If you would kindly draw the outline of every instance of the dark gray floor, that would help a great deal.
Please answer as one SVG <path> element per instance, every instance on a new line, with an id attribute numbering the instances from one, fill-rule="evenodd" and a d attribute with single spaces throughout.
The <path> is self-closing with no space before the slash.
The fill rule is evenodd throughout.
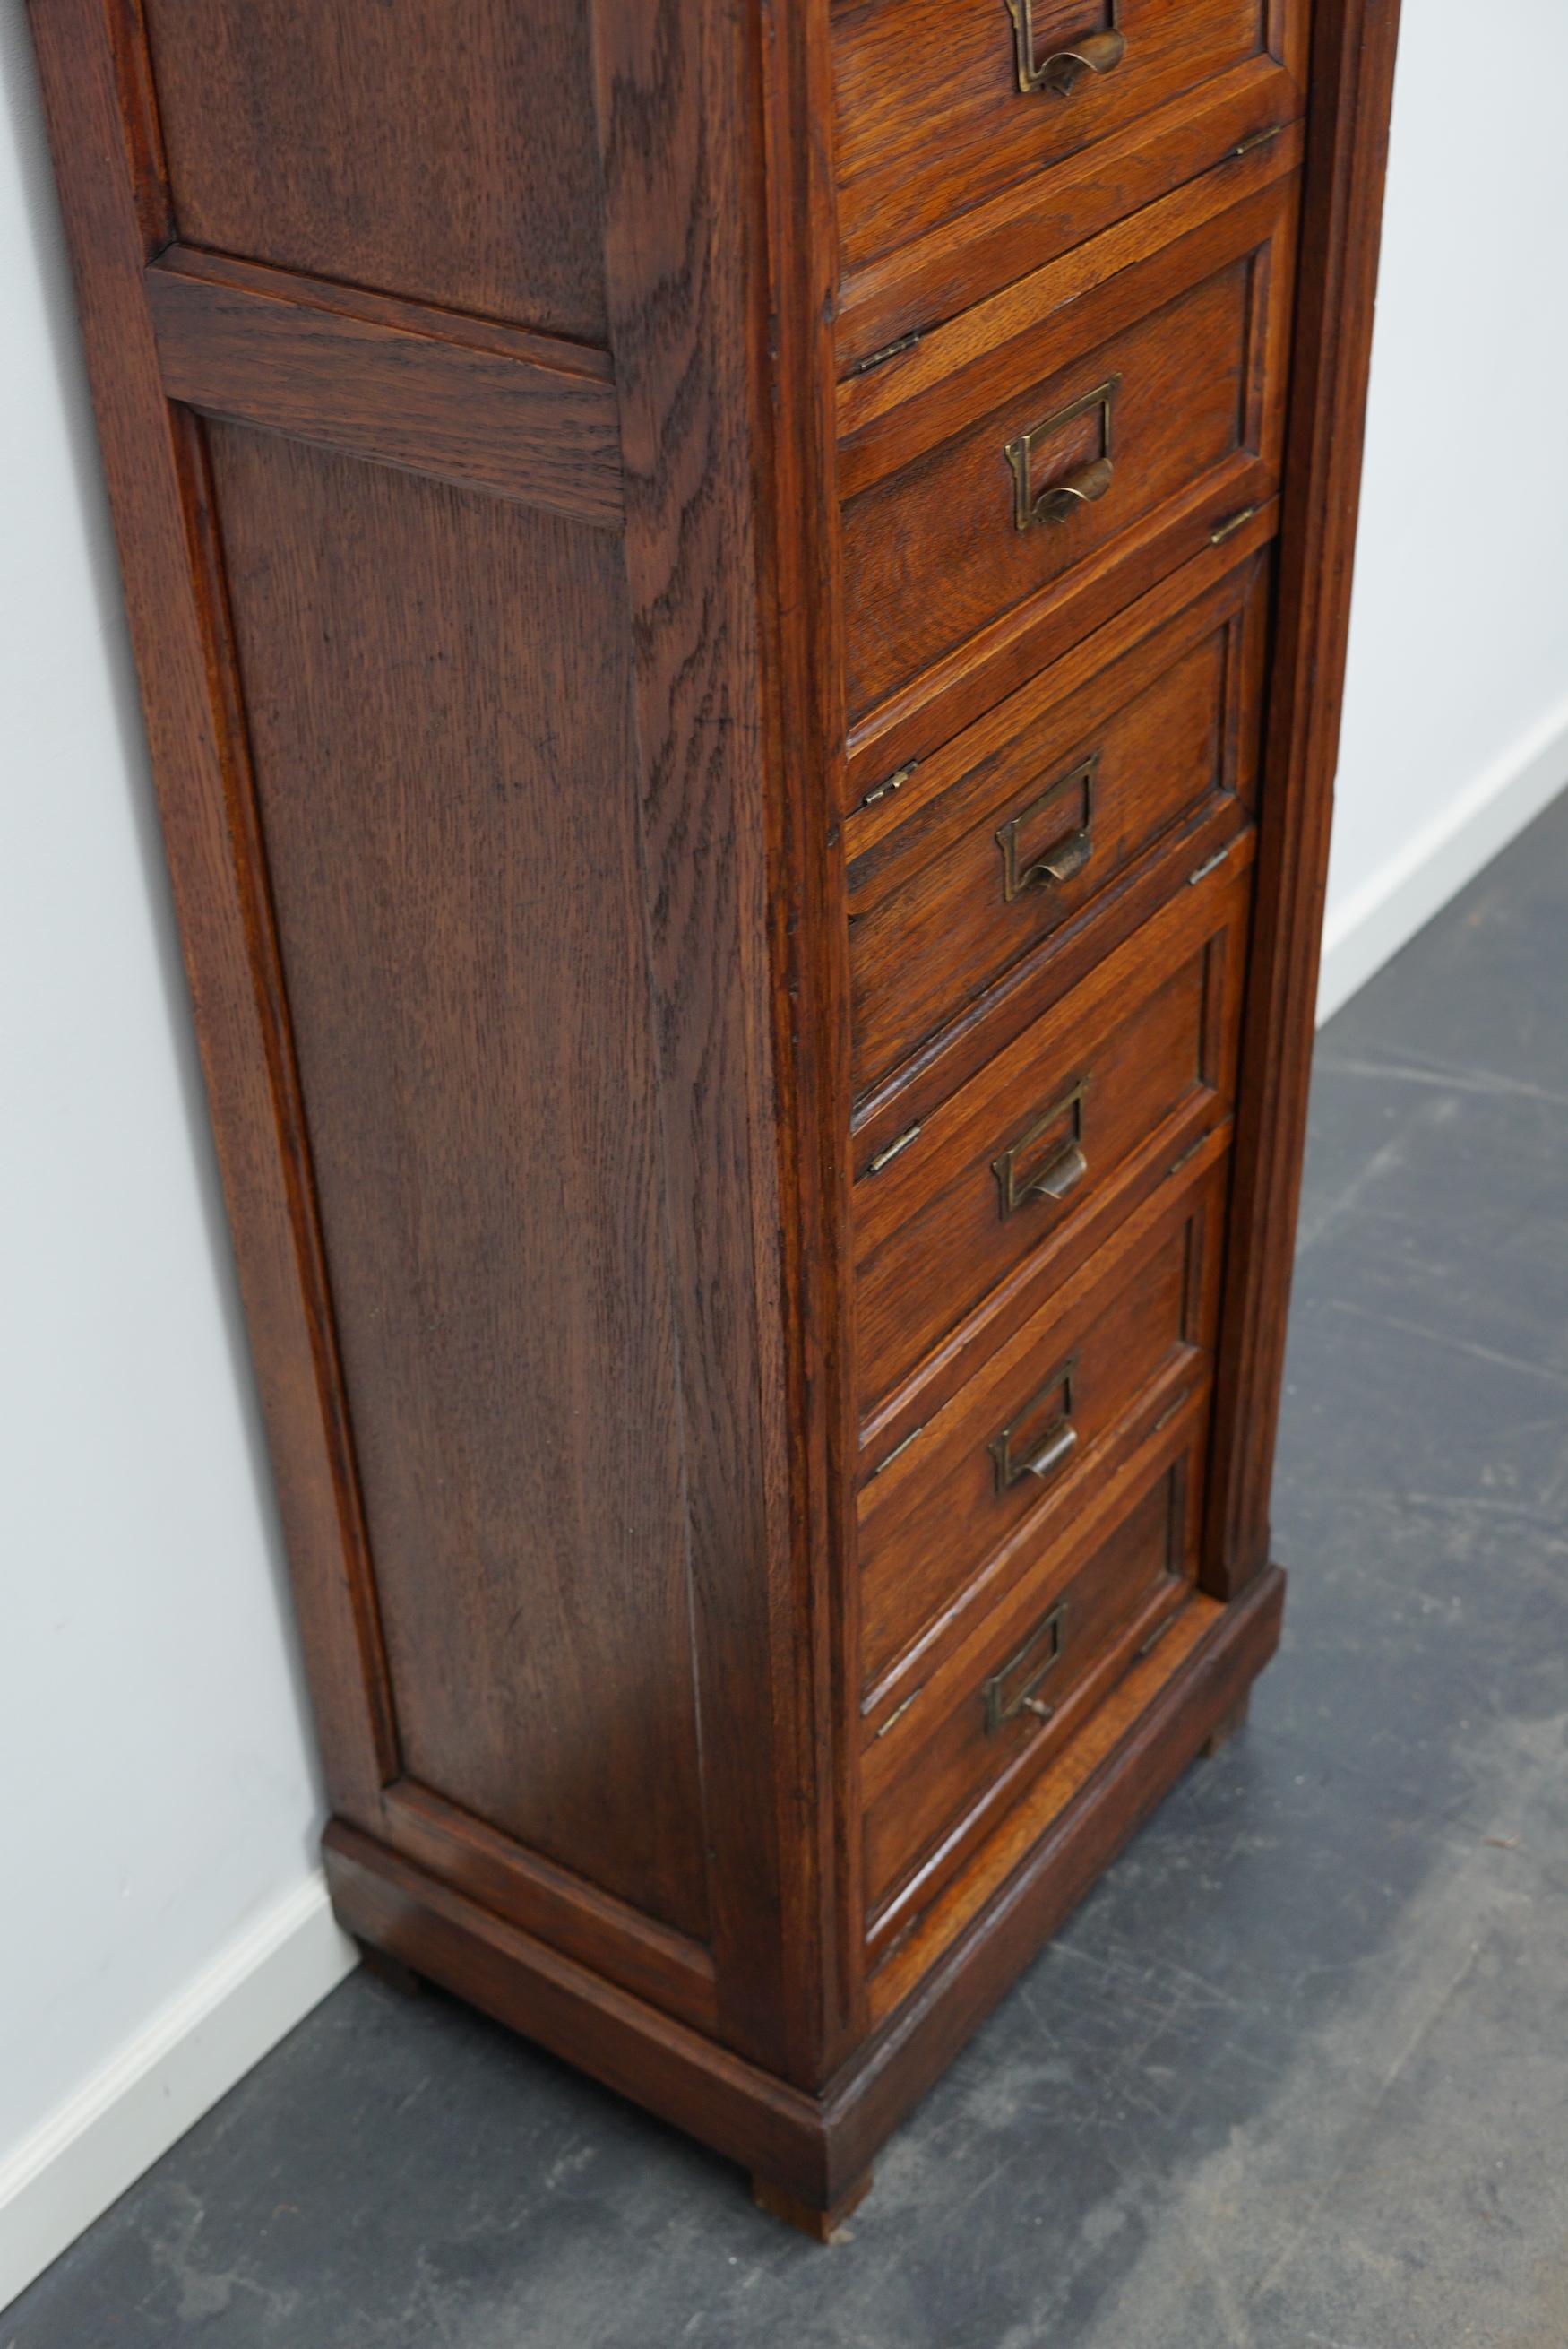
<path id="1" fill-rule="evenodd" d="M 738 2172 L 440 1997 L 405 2003 L 362 1974 L 343 1987 L 0 2321 L 0 2349 L 1565 2349 L 1568 2320 L 1568 801 L 1561 802 L 1331 1025 L 1320 1041 L 1276 1517 L 1276 1552 L 1295 1571 L 1283 1654 L 1258 1686 L 1250 1731 L 1186 1781 L 894 2142 L 848 2243 L 819 2251 L 753 2212 Z"/>

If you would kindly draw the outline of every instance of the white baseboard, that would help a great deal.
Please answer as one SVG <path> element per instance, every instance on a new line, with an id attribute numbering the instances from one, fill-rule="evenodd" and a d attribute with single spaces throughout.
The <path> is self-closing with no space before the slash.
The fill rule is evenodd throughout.
<path id="1" fill-rule="evenodd" d="M 0 2308 L 12 2300 L 353 1970 L 358 1953 L 331 1916 L 324 1877 L 318 1869 L 233 1941 L 0 2167 Z"/>
<path id="2" fill-rule="evenodd" d="M 1568 704 L 1553 712 L 1417 833 L 1330 916 L 1326 925 L 1316 1014 L 1319 1024 L 1328 1019 L 1534 818 L 1568 782 Z"/>

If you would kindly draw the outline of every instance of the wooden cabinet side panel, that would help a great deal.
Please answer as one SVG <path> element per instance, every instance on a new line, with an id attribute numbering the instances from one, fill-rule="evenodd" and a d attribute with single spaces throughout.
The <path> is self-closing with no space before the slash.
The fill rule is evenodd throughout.
<path id="1" fill-rule="evenodd" d="M 763 490 L 768 759 L 774 825 L 771 897 L 776 1058 L 789 1158 L 786 1194 L 795 1208 L 783 1231 L 793 1423 L 791 1555 L 802 1634 L 804 1703 L 813 1739 L 810 1843 L 800 1840 L 800 1875 L 812 1941 L 808 2037 L 814 2084 L 833 2073 L 866 2026 L 859 1778 L 861 1639 L 853 1499 L 857 1453 L 851 1226 L 851 1050 L 848 906 L 841 833 L 833 813 L 846 797 L 843 591 L 832 336 L 839 273 L 831 62 L 828 0 L 782 5 L 763 0 L 760 117 L 756 152 L 765 178 L 765 316 L 754 368 L 771 396 Z"/>
<path id="2" fill-rule="evenodd" d="M 272 435 L 213 424 L 208 430 L 260 812 L 404 1772 L 513 1839 L 696 1939 L 706 1933 L 707 1904 L 688 1596 L 683 1433 L 666 1223 L 656 1027 L 645 949 L 636 773 L 630 736 L 630 647 L 620 549 L 604 533 Z"/>
<path id="3" fill-rule="evenodd" d="M 822 1710 L 827 1574 L 802 1488 L 816 1401 L 805 1356 L 812 1284 L 815 1208 L 802 1185 L 792 956 L 798 903 L 780 836 L 782 744 L 769 644 L 779 580 L 769 477 L 775 430 L 794 431 L 793 384 L 777 412 L 768 289 L 760 98 L 764 45 L 756 13 L 703 0 L 600 0 L 594 10 L 610 336 L 620 400 L 626 561 L 632 604 L 650 931 L 669 1101 L 690 1106 L 667 1126 L 671 1195 L 682 1204 L 672 1243 L 688 1441 L 693 1586 L 714 1898 L 713 1940 L 721 2025 L 730 2044 L 806 2085 L 823 2070 L 822 1974 L 833 1900 L 830 1857 L 822 1848 L 832 1744 Z"/>
<path id="4" fill-rule="evenodd" d="M 372 293 L 181 248 L 180 270 L 325 320 L 270 339 L 275 365 L 306 343 L 318 367 L 244 404 L 259 431 L 221 421 L 243 349 L 171 385 L 149 305 L 176 231 L 139 9 L 129 0 L 35 0 L 171 863 L 335 1809 L 387 1844 L 452 1862 L 531 1927 L 581 1910 L 578 1945 L 612 1971 L 622 1901 L 641 1978 L 672 1967 L 721 2038 L 783 2071 L 811 2073 L 816 1751 L 799 1640 L 786 1414 L 773 987 L 753 494 L 761 321 L 748 237 L 762 184 L 748 140 L 755 33 L 721 11 L 614 10 L 595 30 L 593 116 L 609 219 L 611 355 L 574 369 L 613 397 L 628 494 L 545 497 L 520 472 L 494 497 L 451 416 L 418 409 L 397 338 L 408 333 L 532 370 L 574 371 L 566 346 L 440 310 L 416 279 Z M 350 388 L 331 374 L 333 349 L 368 357 Z M 179 20 L 165 11 L 156 63 L 168 83 Z M 482 143 L 468 160 L 494 196 L 505 180 Z M 317 437 L 314 403 L 355 429 Z M 234 335 L 260 310 L 224 299 Z"/>
<path id="5" fill-rule="evenodd" d="M 190 243 L 595 342 L 603 340 L 604 312 L 591 65 L 584 12 L 571 0 L 142 0 L 177 234 Z"/>

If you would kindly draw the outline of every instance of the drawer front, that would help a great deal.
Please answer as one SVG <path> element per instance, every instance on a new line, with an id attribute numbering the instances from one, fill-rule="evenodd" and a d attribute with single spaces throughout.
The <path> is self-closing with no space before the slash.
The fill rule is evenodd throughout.
<path id="1" fill-rule="evenodd" d="M 926 236 L 997 195 L 1138 125 L 1144 151 L 1163 128 L 1148 118 L 1251 62 L 1277 62 L 1285 10 L 1268 0 L 855 0 L 832 13 L 841 248 L 850 276 L 890 247 Z M 1064 243 L 1076 242 L 1116 213 L 1117 174 L 1086 171 L 1075 177 L 1076 203 L 1062 228 Z M 1171 137 L 1169 167 L 1151 181 L 1140 178 L 1134 201 L 1148 202 L 1192 169 L 1183 140 Z"/>
<path id="2" fill-rule="evenodd" d="M 1171 1198 L 1162 1193 L 987 1361 L 944 1405 L 872 1465 L 859 1499 L 861 1646 L 869 1712 L 878 1718 L 902 1702 L 934 1635 L 945 1640 L 975 1609 L 995 1607 L 1016 1575 L 1019 1558 L 1079 1516 L 1097 1479 L 1206 1381 L 1213 1332 L 1227 1166 L 1223 1158 Z"/>
<path id="3" fill-rule="evenodd" d="M 1114 609 L 1149 583 L 1140 563 L 1177 515 L 1233 499 L 1255 504 L 1276 486 L 1287 326 L 1279 264 L 1292 183 L 1275 184 L 1262 200 L 1238 205 L 1086 296 L 1071 314 L 1004 345 L 979 371 L 967 370 L 889 413 L 841 450 L 847 705 L 856 721 L 935 664 L 951 658 L 1049 590 L 1059 605 L 1080 575 L 1110 569 L 1121 584 L 1101 588 Z M 1074 352 L 1067 347 L 1099 326 L 1104 336 Z"/>
<path id="4" fill-rule="evenodd" d="M 881 1944 L 927 1900 L 991 1823 L 1104 1697 L 1189 1589 L 1195 1568 L 1199 1465 L 1191 1423 L 1185 1425 L 1183 1448 L 1129 1479 L 1087 1540 L 1060 1542 L 1040 1555 L 1036 1571 L 967 1642 L 950 1652 L 887 1732 L 867 1746 L 863 1765 L 865 1879 L 873 1947 Z"/>
<path id="5" fill-rule="evenodd" d="M 1188 1146 L 1225 1115 L 1233 1086 L 1235 1030 L 1250 874 L 1250 838 L 1235 844 L 1222 867 L 1188 888 L 958 1091 L 913 1127 L 872 1143 L 854 1187 L 857 1357 L 863 1411 L 894 1389 L 1005 1283 L 1009 1319 L 1022 1319 L 1036 1284 L 1062 1277 L 1106 1231 L 1108 1222 L 1157 1185 L 1167 1154 Z"/>
<path id="6" fill-rule="evenodd" d="M 971 730 L 915 777 L 921 799 L 899 820 L 896 801 L 851 821 L 848 836 L 853 1053 L 856 1092 L 864 1094 L 926 1038 L 965 1010 L 1005 972 L 1082 911 L 1091 912 L 1137 862 L 1228 800 L 1251 807 L 1255 782 L 1267 609 L 1266 561 L 1253 556 L 1229 579 L 1068 696 L 1053 699 L 1049 673 Z"/>

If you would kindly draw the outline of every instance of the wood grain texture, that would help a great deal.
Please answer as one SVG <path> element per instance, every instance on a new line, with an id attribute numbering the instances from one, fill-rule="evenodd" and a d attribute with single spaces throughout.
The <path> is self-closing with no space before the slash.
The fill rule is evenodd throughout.
<path id="1" fill-rule="evenodd" d="M 1161 152 L 1161 124 L 1148 120 L 1199 88 L 1268 54 L 1270 0 L 1121 0 L 1118 19 L 1127 51 L 1114 72 L 1086 78 L 1069 97 L 1017 89 L 1015 32 L 1005 10 L 980 0 L 852 0 L 833 9 L 842 233 L 846 267 L 852 272 L 886 248 L 937 229 L 1020 180 L 1044 173 L 1139 123 L 1145 152 Z M 1110 21 L 1106 0 L 1035 0 L 1035 62 Z M 933 140 L 933 92 L 941 92 L 941 137 Z"/>
<path id="2" fill-rule="evenodd" d="M 984 1319 L 996 1313 L 1007 1327 L 1050 1280 L 1061 1278 L 1175 1157 L 1227 1114 L 1233 1078 L 1248 892 L 1246 861 L 1236 854 L 1194 888 L 1185 886 L 1162 914 L 940 1107 L 882 1164 L 869 1135 L 861 1144 L 854 1201 L 859 1278 L 857 1334 L 865 1439 L 869 1444 L 909 1403 L 908 1386 L 939 1371 L 944 1384 Z M 1083 1174 L 1061 1196 L 1033 1194 L 1004 1216 L 996 1164 L 1011 1147 L 1023 1180 L 1073 1143 L 1082 1151 Z"/>
<path id="3" fill-rule="evenodd" d="M 836 2159 L 849 2168 L 868 2142 L 874 2146 L 941 2068 L 1164 1795 L 1273 1654 L 1279 1636 L 1285 1578 L 1272 1568 L 1231 1608 L 1199 1597 L 1188 1602 L 1147 1656 L 1136 1661 L 1106 1703 L 995 1829 L 872 1979 L 870 2006 L 876 2029 L 846 2072 L 825 2094 L 825 2116 Z"/>
<path id="4" fill-rule="evenodd" d="M 846 482 L 875 481 L 846 503 L 846 556 L 849 518 L 863 504 L 874 523 L 890 503 L 904 512 L 933 509 L 930 475 L 945 465 L 975 514 L 969 540 L 959 539 L 970 633 L 946 651 L 937 648 L 951 628 L 934 616 L 922 632 L 889 535 L 882 533 L 881 595 L 871 596 L 872 640 L 858 657 L 886 697 L 851 724 L 847 790 L 857 799 L 901 766 L 920 759 L 1159 585 L 1170 572 L 1229 537 L 1274 499 L 1280 478 L 1293 285 L 1294 207 L 1278 188 L 1251 199 L 1143 265 L 1120 271 L 1093 299 L 1071 305 L 1057 334 L 1037 331 L 1001 349 L 996 382 L 1012 383 L 1012 405 L 989 418 L 994 486 L 986 497 L 982 436 L 960 430 L 942 440 L 947 407 L 970 373 L 947 378 L 845 445 Z M 1172 342 L 1172 355 L 1207 398 L 1216 398 L 1209 370 L 1225 364 L 1197 337 L 1170 336 L 1149 279 L 1199 306 L 1243 269 L 1248 274 L 1243 341 L 1229 351 L 1238 407 L 1231 418 L 1232 453 L 1195 464 L 1184 487 L 1171 475 L 1168 494 L 1140 504 L 1138 526 L 1127 533 L 1112 527 L 1126 481 L 1140 502 L 1136 469 L 1057 532 L 1014 533 L 1006 441 L 1057 412 L 1043 398 L 1019 396 L 1060 383 L 1060 408 L 1108 378 L 1092 364 L 1137 336 Z M 997 562 L 1008 590 L 986 596 L 978 550 L 1012 533 L 1023 543 L 1055 534 L 1069 542 L 1077 560 L 1008 550 Z M 935 548 L 913 542 L 907 567 L 912 576 L 934 576 Z M 936 502 L 931 522 L 944 549 L 957 536 L 951 510 Z M 903 684 L 889 685 L 893 670 L 914 655 L 927 661 Z M 974 412 L 985 413 L 996 386 L 983 369 L 973 384 L 986 387 Z M 1150 448 L 1166 447 L 1161 409 L 1150 434 Z M 1220 430 L 1218 404 L 1208 409 L 1211 430 Z M 898 633 L 891 645 L 882 635 L 889 619 Z"/>
<path id="5" fill-rule="evenodd" d="M 1016 372 L 1036 354 L 1037 369 L 1045 368 L 1137 321 L 1172 290 L 1195 281 L 1205 264 L 1245 248 L 1237 239 L 1243 220 L 1266 233 L 1294 193 L 1288 183 L 1299 170 L 1305 144 L 1301 125 L 1289 125 L 1268 141 L 1187 183 L 1057 258 L 1030 257 L 1031 266 L 997 289 L 982 284 L 962 314 L 928 330 L 872 368 L 852 374 L 837 385 L 836 405 L 848 483 L 876 478 L 904 451 L 927 446 L 955 420 L 963 421 L 990 403 L 998 363 Z M 898 417 L 890 451 L 884 419 Z M 1204 242 L 1194 249 L 1186 241 L 1202 234 Z M 918 401 L 915 424 L 905 413 Z M 1118 284 L 1128 270 L 1143 273 Z"/>
<path id="6" fill-rule="evenodd" d="M 620 403 L 645 900 L 664 1093 L 663 1162 L 672 1213 L 667 1237 L 683 1403 L 688 1578 L 699 1688 L 721 2029 L 733 2045 L 796 2078 L 811 2079 L 820 2061 L 807 1970 L 815 1948 L 816 1858 L 799 1825 L 815 1800 L 813 1681 L 800 1648 L 789 1527 L 771 970 L 768 918 L 768 836 L 758 798 L 762 750 L 754 477 L 761 315 L 748 264 L 762 197 L 749 131 L 753 62 L 745 23 L 709 0 L 605 0 L 593 16 L 610 331 Z"/>
<path id="7" fill-rule="evenodd" d="M 849 871 L 856 1092 L 863 1098 L 896 1065 L 1078 915 L 1091 923 L 1108 891 L 1228 799 L 1237 814 L 1255 795 L 1267 611 L 1267 574 L 1255 557 L 1236 576 L 1053 707 L 1037 688 L 1004 731 L 992 716 L 975 730 L 975 763 L 950 759 L 958 779 L 914 802 L 903 824 L 851 856 Z"/>
<path id="8" fill-rule="evenodd" d="M 569 0 L 139 0 L 150 37 L 176 232 L 187 243 L 601 343 L 606 327 L 587 14 Z"/>
<path id="9" fill-rule="evenodd" d="M 1252 281 L 1245 264 L 1236 263 L 1139 327 L 1114 338 L 1071 368 L 1023 387 L 926 456 L 856 495 L 845 510 L 846 560 L 851 579 L 848 693 L 851 716 L 861 716 L 933 663 L 1113 543 L 1125 549 L 1173 502 L 1234 458 Z M 1118 379 L 1110 487 L 1099 503 L 1054 526 L 1016 527 L 1006 449 L 1105 382 Z M 1102 421 L 1093 411 L 1047 432 L 1031 476 L 1031 496 L 1106 455 Z"/>
<path id="10" fill-rule="evenodd" d="M 1208 1381 L 1213 1340 L 1225 1168 L 1205 1161 L 1194 1188 L 1191 1166 L 1129 1221 L 1004 1344 L 978 1363 L 954 1398 L 869 1464 L 859 1508 L 866 1724 L 875 1739 L 926 1676 L 935 1647 L 994 1608 L 1017 1572 L 1019 1540 L 1040 1541 L 1080 1513 L 1095 1492 L 1116 1482 L 1123 1456 Z M 1017 1470 L 1058 1429 L 1070 1429 L 1074 1448 L 1044 1477 Z M 1012 1480 L 1004 1483 L 997 1456 L 1005 1430 Z"/>
<path id="11" fill-rule="evenodd" d="M 775 1025 L 786 1213 L 779 1234 L 791 1413 L 791 1564 L 815 1736 L 814 1815 L 809 1826 L 812 1897 L 801 1922 L 812 1938 L 806 1970 L 817 2082 L 845 2059 L 865 2028 L 858 1782 L 859 1624 L 853 1513 L 856 1415 L 850 1327 L 853 1281 L 847 1133 L 851 1112 L 848 960 L 841 844 L 830 814 L 844 800 L 842 574 L 833 403 L 832 324 L 839 255 L 831 141 L 831 69 L 826 10 L 762 0 L 760 157 L 765 166 L 768 341 L 758 376 L 770 397 L 770 429 L 759 439 L 767 594 L 764 634 Z"/>
<path id="12" fill-rule="evenodd" d="M 1267 794 L 1261 834 L 1257 916 L 1243 1045 L 1244 1117 L 1240 1129 L 1203 1587 L 1232 1598 L 1264 1569 L 1269 1552 L 1268 1502 L 1279 1409 L 1315 1019 L 1315 994 L 1346 645 L 1399 0 L 1316 0 L 1313 67 L 1314 109 L 1308 153 L 1276 628 L 1266 752 Z"/>
<path id="13" fill-rule="evenodd" d="M 486 1908 L 618 1984 L 703 2031 L 717 2031 L 717 2012 L 713 1956 L 706 1946 L 668 1928 L 491 1827 L 409 1778 L 387 1788 L 382 1802 L 383 1832 L 389 1847 Z"/>
<path id="14" fill-rule="evenodd" d="M 1013 1041 L 1166 904 L 1176 883 L 1244 836 L 1244 813 L 1223 793 L 1208 812 L 1172 832 L 1167 850 L 1109 883 L 1095 903 L 1048 933 L 1038 947 L 1006 969 L 985 993 L 853 1103 L 851 1124 L 854 1135 L 876 1134 L 876 1148 L 949 1096 L 989 1055 Z M 1265 505 L 1223 544 L 1180 569 L 1100 631 L 909 771 L 899 791 L 858 810 L 846 830 L 846 844 L 890 845 L 899 827 L 898 809 L 907 796 L 912 822 L 918 827 L 925 791 L 935 798 L 964 775 L 975 750 L 998 748 L 1031 724 L 1049 724 L 1049 713 L 1189 604 L 1197 611 L 1233 560 L 1269 544 L 1277 509 Z"/>
<path id="15" fill-rule="evenodd" d="M 1102 1248 L 1074 1274 L 931 1417 L 935 1444 L 979 1413 L 979 1394 L 1013 1374 L 1016 1393 L 1037 1393 L 1017 1377 L 1030 1340 L 1060 1318 L 1078 1317 L 1092 1288 L 1109 1298 L 1133 1261 L 1185 1222 L 1185 1297 L 1180 1301 L 1183 1335 L 1111 1427 L 1090 1438 L 1082 1465 L 1071 1465 L 1040 1508 L 1022 1512 L 976 1572 L 974 1562 L 984 1543 L 962 1554 L 956 1542 L 939 1549 L 948 1594 L 861 1700 L 861 1738 L 877 1742 L 953 1650 L 968 1643 L 1059 1536 L 1098 1516 L 1172 1424 L 1205 1409 L 1213 1367 L 1213 1330 L 1222 1261 L 1222 1191 L 1231 1131 L 1221 1126 L 1168 1182 L 1135 1207 Z M 936 1573 L 924 1568 L 924 1595 L 934 1595 Z M 861 1782 L 876 1775 L 866 1764 L 869 1744 L 861 1754 Z M 1046 1356 L 1053 1371 L 1062 1355 Z"/>
<path id="16" fill-rule="evenodd" d="M 1159 115 L 1158 127 L 1140 121 L 1065 160 L 1047 173 L 1026 173 L 999 193 L 846 273 L 835 301 L 836 357 L 841 374 L 861 367 L 906 335 L 925 337 L 1043 265 L 1097 243 L 1110 224 L 1158 211 L 1171 190 L 1245 185 L 1260 145 L 1274 142 L 1300 114 L 1304 96 L 1294 78 L 1269 56 L 1204 84 Z"/>
<path id="17" fill-rule="evenodd" d="M 1193 1399 L 1078 1520 L 1031 1541 L 1032 1567 L 974 1624 L 970 1640 L 947 1647 L 891 1732 L 867 1747 L 863 1824 L 869 1899 L 868 1941 L 873 1962 L 931 1903 L 1037 1774 L 1081 1730 L 1187 1595 L 1197 1563 L 1199 1451 L 1205 1434 L 1204 1397 Z M 989 1683 L 1006 1715 L 995 1727 L 988 1719 Z M 1038 1713 L 1013 1702 L 1019 1692 L 1033 1692 Z"/>
<path id="18" fill-rule="evenodd" d="M 584 364 L 577 347 L 487 325 L 469 336 L 461 318 L 175 248 L 148 272 L 148 296 L 168 396 L 211 415 L 602 525 L 617 526 L 622 510 L 615 393 L 603 364 Z"/>
<path id="19" fill-rule="evenodd" d="M 645 954 L 624 594 L 616 542 L 549 517 L 268 436 L 213 426 L 212 458 L 262 820 L 406 1773 L 521 1842 L 697 1938 L 707 1930 L 707 1900 L 682 1500 L 682 1409 L 659 1117 L 658 1034 Z"/>
<path id="20" fill-rule="evenodd" d="M 1115 583 L 1105 589 L 1111 609 L 1129 599 L 1128 574 L 1137 574 L 1173 515 L 1195 499 L 1215 502 L 1233 478 L 1240 504 L 1273 493 L 1282 439 L 1286 315 L 1269 296 L 1291 221 L 1277 190 L 1243 204 L 1072 305 L 1049 338 L 1037 331 L 1005 346 L 985 368 L 983 396 L 973 367 L 944 378 L 854 435 L 843 450 L 849 709 L 854 722 L 929 670 L 947 676 L 983 661 L 985 639 L 1048 591 L 1107 561 L 1116 564 Z M 1115 384 L 1109 451 L 1100 415 L 1084 414 L 1043 437 L 1030 475 L 1036 491 L 1109 452 L 1116 469 L 1106 494 L 1060 524 L 1017 528 L 1007 448 L 1105 384 Z"/>

